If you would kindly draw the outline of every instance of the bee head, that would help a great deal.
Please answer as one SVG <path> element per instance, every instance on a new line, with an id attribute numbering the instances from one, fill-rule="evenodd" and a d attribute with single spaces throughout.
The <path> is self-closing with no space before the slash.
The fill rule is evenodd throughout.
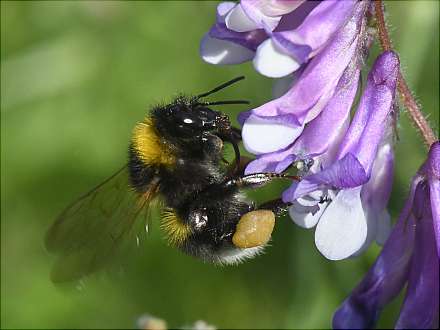
<path id="1" fill-rule="evenodd" d="M 191 99 L 184 97 L 179 97 L 174 102 L 159 109 L 155 112 L 156 122 L 160 129 L 172 136 L 182 138 L 199 136 L 204 132 L 221 131 L 230 128 L 230 121 L 228 116 L 218 111 L 212 110 L 203 103 L 199 103 L 195 98 Z"/>
<path id="2" fill-rule="evenodd" d="M 203 100 L 207 97 L 235 83 L 244 79 L 244 76 L 240 76 L 224 83 L 207 92 L 192 97 L 180 96 L 175 99 L 171 104 L 156 108 L 153 112 L 153 117 L 156 117 L 156 127 L 164 134 L 174 137 L 191 137 L 198 136 L 202 133 L 208 131 L 216 131 L 222 134 L 226 133 L 230 133 L 231 129 L 230 121 L 228 116 L 218 111 L 213 110 L 207 106 L 225 105 L 228 104 L 234 105 L 239 104 L 250 104 L 245 100 L 207 101 Z"/>

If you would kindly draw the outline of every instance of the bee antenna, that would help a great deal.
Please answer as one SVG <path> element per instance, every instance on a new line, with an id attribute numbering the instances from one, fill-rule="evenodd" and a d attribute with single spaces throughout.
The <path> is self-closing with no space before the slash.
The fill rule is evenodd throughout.
<path id="1" fill-rule="evenodd" d="M 227 100 L 225 101 L 221 101 L 207 102 L 197 103 L 197 105 L 204 105 L 208 106 L 215 105 L 219 105 L 236 104 L 250 104 L 250 101 L 244 100 Z"/>
<path id="2" fill-rule="evenodd" d="M 199 99 L 207 96 L 217 92 L 235 83 L 244 79 L 246 78 L 244 76 L 240 76 L 226 82 L 211 90 L 205 93 L 200 94 L 196 96 L 196 99 Z"/>

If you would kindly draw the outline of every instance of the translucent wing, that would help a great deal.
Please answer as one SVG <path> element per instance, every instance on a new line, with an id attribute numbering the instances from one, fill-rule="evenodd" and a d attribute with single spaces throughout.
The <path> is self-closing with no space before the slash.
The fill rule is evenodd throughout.
<path id="1" fill-rule="evenodd" d="M 52 270 L 52 280 L 56 283 L 78 279 L 103 267 L 113 260 L 123 247 L 137 242 L 141 233 L 146 230 L 148 224 L 149 210 L 158 191 L 158 179 L 153 179 L 144 193 L 138 193 L 129 186 L 128 170 L 125 166 L 115 174 L 67 207 L 48 230 L 46 237 L 46 246 L 49 251 L 58 254 L 58 258 Z"/>

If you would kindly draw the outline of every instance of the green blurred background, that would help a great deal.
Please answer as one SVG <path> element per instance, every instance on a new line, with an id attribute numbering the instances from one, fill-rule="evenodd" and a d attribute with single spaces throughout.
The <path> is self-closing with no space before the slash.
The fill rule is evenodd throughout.
<path id="1" fill-rule="evenodd" d="M 150 238 L 128 261 L 123 273 L 93 276 L 77 286 L 57 287 L 48 278 L 53 257 L 46 252 L 43 243 L 45 230 L 65 205 L 116 170 L 125 162 L 127 143 L 135 123 L 142 119 L 150 105 L 166 100 L 182 90 L 191 93 L 202 92 L 233 77 L 244 74 L 247 80 L 221 93 L 218 98 L 248 98 L 255 107 L 271 98 L 271 80 L 257 74 L 250 63 L 237 66 L 220 67 L 205 64 L 198 56 L 199 40 L 215 20 L 215 2 L 103 2 L 97 1 L 23 2 L 1 1 L 1 328 L 133 328 L 140 314 L 149 313 L 165 319 L 173 328 L 202 319 L 221 328 L 329 328 L 331 323 L 332 312 L 361 278 L 380 250 L 375 245 L 361 258 L 330 263 L 316 251 L 312 230 L 301 229 L 286 218 L 279 221 L 272 242 L 264 255 L 239 266 L 221 268 L 200 262 L 167 246 L 156 225 Z M 405 74 L 432 124 L 438 129 L 439 111 L 439 54 L 438 1 L 390 1 L 387 5 L 391 30 L 395 45 L 400 54 Z M 403 113 L 400 122 L 400 141 L 396 149 L 397 168 L 390 209 L 394 219 L 403 204 L 410 178 L 424 159 L 426 149 Z M 380 326 L 392 327 L 400 305 L 398 300 L 385 309 Z M 284 187 L 272 186 L 257 193 L 258 200 L 272 198 Z M 231 106 L 226 108 L 233 117 L 245 108 Z M 370 55 L 372 59 L 378 52 L 377 46 Z"/>

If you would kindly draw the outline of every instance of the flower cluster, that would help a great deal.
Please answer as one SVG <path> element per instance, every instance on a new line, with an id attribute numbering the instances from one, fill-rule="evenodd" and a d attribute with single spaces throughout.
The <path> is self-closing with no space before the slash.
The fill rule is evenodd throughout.
<path id="1" fill-rule="evenodd" d="M 318 249 L 327 259 L 338 260 L 360 253 L 375 240 L 380 244 L 384 242 L 389 232 L 390 220 L 386 208 L 392 184 L 393 160 L 391 121 L 399 62 L 396 53 L 386 51 L 376 61 L 370 73 L 355 116 L 350 121 L 350 114 L 360 83 L 360 73 L 371 39 L 366 22 L 370 5 L 368 1 L 243 1 L 239 4 L 223 3 L 218 6 L 216 23 L 201 42 L 201 55 L 207 62 L 218 64 L 238 63 L 252 59 L 256 70 L 270 77 L 294 76 L 294 82 L 288 82 L 289 89 L 279 97 L 239 116 L 245 149 L 257 156 L 246 168 L 246 174 L 261 172 L 282 172 L 292 166 L 300 166 L 302 181 L 294 184 L 282 194 L 283 201 L 291 204 L 289 212 L 294 222 L 307 229 L 316 226 L 315 241 Z"/>
<path id="2" fill-rule="evenodd" d="M 396 328 L 437 328 L 439 313 L 440 203 L 440 143 L 430 139 L 431 149 L 427 160 L 413 180 L 410 195 L 397 223 L 391 232 L 390 217 L 386 208 L 391 192 L 394 165 L 393 140 L 395 113 L 395 92 L 400 70 L 398 56 L 392 51 L 385 51 L 377 57 L 368 74 L 365 87 L 361 92 L 360 74 L 374 36 L 375 29 L 368 26 L 368 18 L 380 13 L 381 4 L 368 1 L 343 0 L 308 1 L 300 0 L 243 0 L 238 4 L 225 1 L 218 6 L 216 22 L 202 40 L 200 50 L 203 60 L 213 64 L 236 64 L 252 60 L 256 70 L 267 77 L 279 78 L 275 84 L 273 100 L 239 115 L 244 147 L 257 158 L 247 165 L 246 174 L 262 172 L 284 172 L 295 166 L 302 180 L 292 184 L 282 195 L 283 202 L 289 205 L 289 214 L 296 224 L 305 228 L 315 227 L 315 244 L 322 255 L 331 260 L 339 260 L 360 254 L 374 241 L 384 246 L 377 260 L 362 282 L 356 287 L 334 315 L 333 324 L 334 328 L 369 328 L 374 326 L 384 305 L 391 301 L 407 284 L 407 292 Z M 358 94 L 360 100 L 355 108 L 354 102 Z"/>
<path id="3" fill-rule="evenodd" d="M 407 290 L 399 318 L 396 324 L 396 329 L 418 329 L 439 328 L 439 274 L 440 242 L 440 141 L 432 145 L 427 160 L 413 179 L 409 196 L 397 223 L 375 263 L 362 281 L 353 291 L 334 315 L 333 326 L 337 329 L 359 329 L 372 328 L 375 324 L 384 305 L 396 297 L 407 283 Z"/>
<path id="4" fill-rule="evenodd" d="M 249 60 L 253 60 L 256 70 L 266 76 L 276 78 L 285 76 L 295 71 L 318 53 L 341 27 L 346 23 L 347 19 L 352 13 L 355 4 L 355 0 L 343 1 L 332 0 L 321 3 L 316 1 L 292 0 L 274 0 L 266 1 L 244 0 L 238 4 L 231 2 L 222 2 L 217 9 L 217 22 L 204 37 L 201 44 L 201 54 L 204 60 L 213 64 L 238 64 Z"/>

